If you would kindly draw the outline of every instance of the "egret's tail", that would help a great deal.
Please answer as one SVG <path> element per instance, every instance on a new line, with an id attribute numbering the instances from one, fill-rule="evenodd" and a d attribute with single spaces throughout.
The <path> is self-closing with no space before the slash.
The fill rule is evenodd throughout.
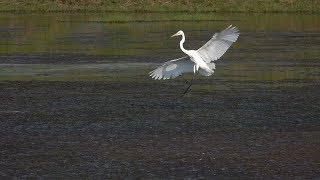
<path id="1" fill-rule="evenodd" d="M 199 73 L 204 76 L 209 76 L 213 74 L 214 73 L 215 65 L 214 63 L 207 63 L 208 68 L 201 68 L 199 69 Z"/>

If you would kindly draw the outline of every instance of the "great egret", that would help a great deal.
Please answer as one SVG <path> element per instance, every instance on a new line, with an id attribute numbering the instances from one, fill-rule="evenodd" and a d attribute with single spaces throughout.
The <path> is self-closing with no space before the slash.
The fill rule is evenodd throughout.
<path id="1" fill-rule="evenodd" d="M 163 65 L 152 71 L 149 74 L 152 78 L 160 80 L 161 79 L 166 79 L 175 78 L 183 73 L 190 72 L 194 73 L 193 77 L 189 86 L 185 91 L 184 94 L 188 91 L 192 84 L 196 71 L 199 71 L 200 74 L 204 76 L 209 76 L 214 73 L 215 65 L 212 61 L 218 60 L 237 39 L 239 35 L 239 30 L 231 25 L 219 33 L 215 33 L 211 39 L 207 43 L 197 50 L 186 50 L 183 46 L 185 40 L 185 36 L 183 31 L 181 30 L 170 37 L 172 37 L 181 35 L 182 37 L 180 44 L 180 48 L 184 53 L 188 55 L 183 57 L 166 62 Z"/>

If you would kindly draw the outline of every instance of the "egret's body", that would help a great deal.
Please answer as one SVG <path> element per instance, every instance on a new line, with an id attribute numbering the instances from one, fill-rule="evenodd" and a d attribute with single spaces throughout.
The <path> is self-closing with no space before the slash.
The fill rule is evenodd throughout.
<path id="1" fill-rule="evenodd" d="M 236 41 L 239 35 L 239 32 L 237 28 L 230 25 L 229 27 L 219 33 L 215 33 L 211 39 L 207 43 L 197 50 L 186 50 L 183 45 L 185 41 L 185 37 L 184 32 L 180 30 L 175 34 L 170 37 L 172 37 L 181 35 L 182 37 L 180 44 L 180 48 L 187 56 L 166 62 L 161 66 L 154 70 L 149 73 L 152 78 L 157 79 L 166 79 L 175 78 L 183 73 L 188 72 L 192 72 L 195 74 L 198 70 L 201 75 L 205 76 L 209 76 L 213 74 L 216 65 L 212 62 L 220 58 L 227 50 L 232 44 L 232 43 Z M 187 90 L 192 86 L 190 85 Z"/>
<path id="2" fill-rule="evenodd" d="M 197 52 L 193 50 L 189 50 L 188 53 L 186 53 L 195 64 L 194 67 L 194 71 L 193 71 L 194 73 L 200 69 L 198 68 L 200 68 L 205 71 L 209 73 L 213 73 L 213 70 L 206 64 L 202 58 Z"/>

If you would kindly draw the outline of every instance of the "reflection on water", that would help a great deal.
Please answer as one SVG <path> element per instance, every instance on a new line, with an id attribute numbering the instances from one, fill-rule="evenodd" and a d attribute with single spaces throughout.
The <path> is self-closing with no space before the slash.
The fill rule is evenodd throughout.
<path id="1" fill-rule="evenodd" d="M 210 38 L 212 34 L 231 24 L 238 26 L 241 33 L 239 40 L 231 48 L 217 63 L 217 71 L 211 79 L 246 81 L 258 80 L 263 81 L 294 80 L 305 80 L 304 85 L 309 80 L 319 80 L 319 67 L 320 47 L 317 43 L 320 39 L 320 24 L 318 15 L 270 14 L 265 15 L 261 14 L 248 15 L 244 14 L 199 14 L 194 16 L 171 14 L 143 14 L 132 14 L 129 19 L 122 14 L 51 14 L 43 16 L 35 15 L 15 15 L 5 14 L 0 19 L 0 36 L 1 80 L 94 80 L 121 81 L 123 77 L 127 82 L 129 76 L 132 81 L 138 81 L 150 80 L 144 74 L 161 62 L 183 56 L 178 46 L 178 39 L 168 37 L 179 29 L 185 30 L 187 40 L 185 44 L 187 49 L 197 49 Z M 116 73 L 117 78 L 113 78 L 114 72 L 109 70 L 111 66 L 104 66 L 111 63 L 122 65 L 129 63 L 150 63 L 148 64 L 135 64 L 144 70 L 136 71 L 129 66 L 124 71 Z M 71 72 L 70 67 L 63 64 L 73 64 Z M 94 68 L 89 64 L 101 64 Z M 191 22 L 190 18 L 199 19 Z M 179 19 L 189 19 L 187 22 Z M 152 19 L 158 22 L 151 23 Z"/>
<path id="2" fill-rule="evenodd" d="M 230 24 L 238 26 L 242 34 L 237 46 L 239 51 L 248 50 L 252 53 L 269 53 L 273 50 L 274 53 L 281 53 L 287 50 L 295 51 L 299 48 L 303 48 L 296 54 L 307 53 L 317 53 L 317 49 L 310 49 L 309 52 L 301 51 L 306 49 L 304 41 L 308 43 L 310 47 L 319 40 L 319 30 L 320 24 L 318 15 L 261 15 L 257 14 L 253 15 L 235 14 L 228 15 L 210 14 L 205 16 L 208 21 L 162 21 L 155 23 L 141 23 L 137 22 L 125 23 L 109 23 L 107 22 L 120 17 L 110 14 L 99 15 L 91 14 L 86 15 L 80 14 L 54 14 L 45 16 L 33 15 L 3 15 L 0 19 L 0 26 L 1 45 L 0 52 L 4 53 L 21 52 L 48 52 L 52 53 L 67 52 L 114 55 L 154 55 L 171 56 L 172 53 L 178 54 L 177 47 L 177 40 L 168 37 L 179 29 L 183 29 L 186 32 L 187 40 L 186 46 L 194 49 L 200 46 L 209 39 L 213 33 L 224 28 Z M 142 15 L 146 19 L 154 20 L 174 18 L 174 14 L 169 15 L 159 14 L 151 14 L 147 15 L 133 14 L 134 19 L 139 19 Z"/>

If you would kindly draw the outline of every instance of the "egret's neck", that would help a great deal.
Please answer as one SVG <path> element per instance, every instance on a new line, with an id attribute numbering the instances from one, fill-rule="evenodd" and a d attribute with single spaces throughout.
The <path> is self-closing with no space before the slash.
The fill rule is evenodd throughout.
<path id="1" fill-rule="evenodd" d="M 187 54 L 188 54 L 188 50 L 186 50 L 183 46 L 183 45 L 185 41 L 185 36 L 186 35 L 182 34 L 182 38 L 180 42 L 180 47 L 183 52 Z"/>

